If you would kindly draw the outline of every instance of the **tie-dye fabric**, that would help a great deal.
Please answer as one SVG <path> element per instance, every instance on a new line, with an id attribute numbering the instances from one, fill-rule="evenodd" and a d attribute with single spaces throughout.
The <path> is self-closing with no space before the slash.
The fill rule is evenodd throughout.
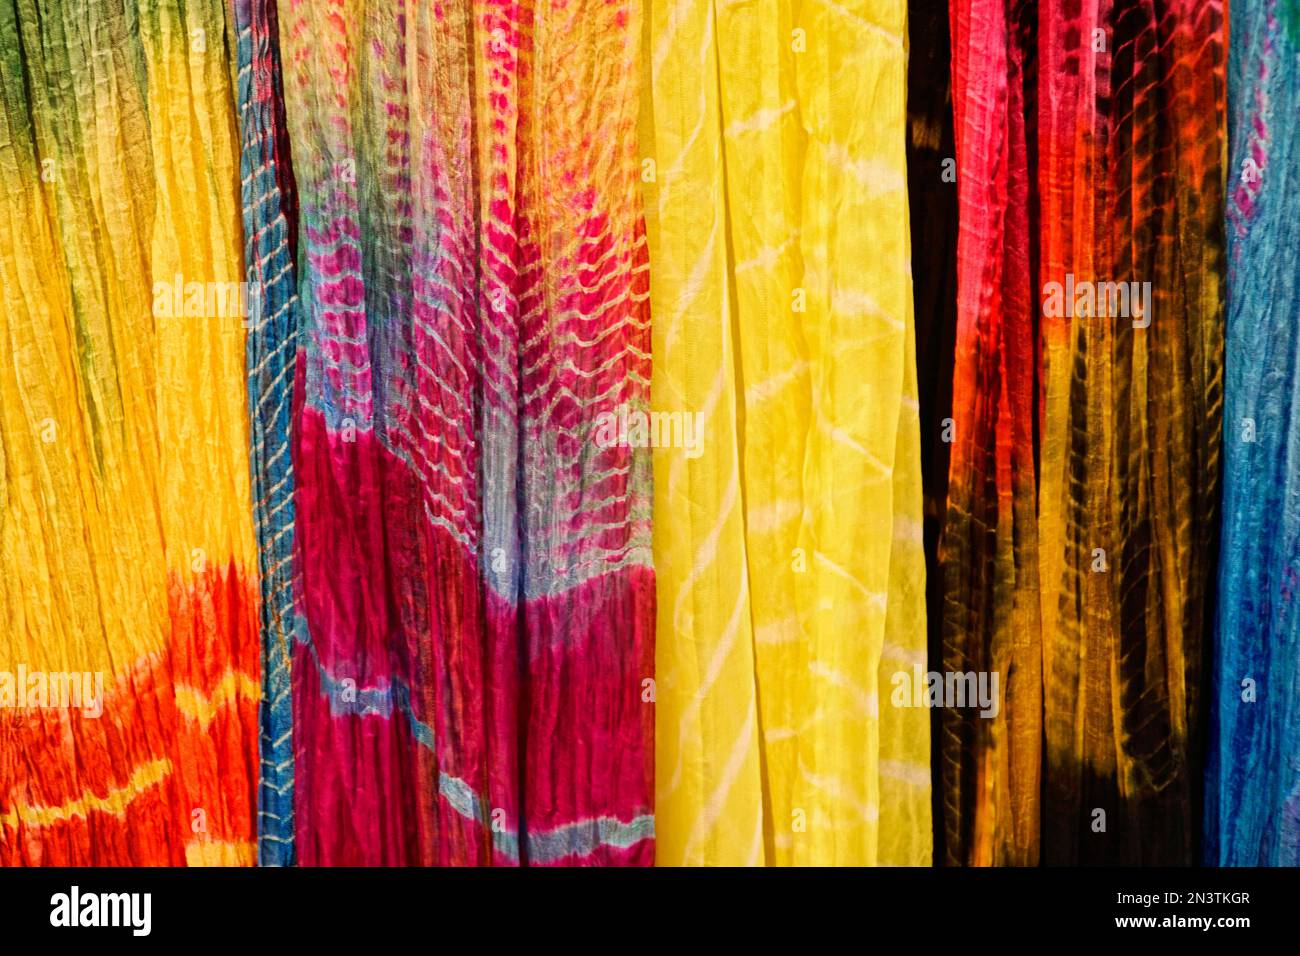
<path id="1" fill-rule="evenodd" d="M 0 863 L 105 865 L 253 863 L 258 679 L 257 567 L 251 513 L 244 392 L 244 330 L 236 136 L 225 8 L 216 0 L 114 2 L 6 0 L 0 6 L 0 334 L 0 799 Z M 96 691 L 66 679 L 92 677 Z"/>
<path id="2" fill-rule="evenodd" d="M 655 351 L 653 406 L 660 415 L 701 416 L 704 437 L 698 449 L 672 447 L 656 450 L 655 549 L 659 588 L 657 781 L 658 861 L 664 864 L 917 864 L 930 862 L 929 717 L 924 707 L 894 705 L 895 676 L 925 671 L 924 567 L 905 168 L 906 5 L 901 1 L 688 3 L 649 1 L 646 38 L 647 94 L 642 97 Z"/>
<path id="3" fill-rule="evenodd" d="M 1300 11 L 1287 1 L 1221 0 L 0 0 L 0 865 L 919 865 L 1153 864 L 1300 865 L 1300 535 L 1297 402 Z"/>
<path id="4" fill-rule="evenodd" d="M 302 864 L 649 863 L 653 855 L 652 779 L 654 586 L 650 562 L 650 461 L 647 449 L 599 439 L 603 416 L 645 411 L 650 370 L 646 250 L 637 177 L 638 6 L 634 3 L 466 0 L 434 4 L 293 1 L 279 8 L 286 108 L 301 209 L 299 244 L 301 327 L 293 440 L 297 623 L 292 663 L 296 856 Z"/>
<path id="5" fill-rule="evenodd" d="M 1041 769 L 1043 635 L 1040 627 L 1036 535 L 1035 379 L 1038 363 L 1038 304 L 1031 265 L 1035 226 L 1030 199 L 1034 186 L 1028 151 L 1035 133 L 1032 80 L 1026 73 L 1035 52 L 1034 4 L 1001 0 L 953 3 L 952 30 L 953 103 L 959 202 L 957 315 L 951 417 L 928 423 L 951 443 L 941 555 L 944 592 L 943 641 L 938 661 L 944 674 L 997 675 L 997 708 L 943 708 L 939 722 L 945 862 L 957 864 L 1032 864 L 1038 860 Z"/>
<path id="6" fill-rule="evenodd" d="M 298 340 L 298 302 L 295 266 L 296 242 L 296 205 L 281 81 L 277 8 L 274 0 L 234 0 L 237 68 L 237 105 L 241 134 L 241 169 L 246 275 L 253 291 L 247 336 L 248 402 L 251 436 L 250 459 L 261 578 L 262 688 L 258 809 L 259 862 L 267 866 L 293 863 L 293 746 L 290 666 L 295 630 L 293 580 L 294 483 L 290 440 Z"/>
<path id="7" fill-rule="evenodd" d="M 1003 692 L 999 713 L 945 712 L 942 722 L 945 859 L 966 864 L 1189 863 L 1195 854 L 1201 679 L 1216 536 L 1222 381 L 1222 286 L 1223 16 L 1219 2 L 953 0 L 953 79 L 961 198 L 952 449 L 943 544 L 945 611 L 942 667 L 948 672 L 997 674 Z"/>
<path id="8" fill-rule="evenodd" d="M 1227 211 L 1228 277 L 1227 376 L 1224 423 L 1223 558 L 1219 573 L 1220 601 L 1211 691 L 1215 695 L 1206 797 L 1205 861 L 1221 865 L 1300 865 L 1300 607 L 1300 475 L 1292 456 L 1300 444 L 1300 423 L 1291 412 L 1298 386 L 1296 362 L 1300 341 L 1296 309 L 1300 279 L 1300 138 L 1295 121 L 1300 102 L 1300 9 L 1294 2 L 1232 3 L 1228 84 L 1230 160 Z"/>
<path id="9" fill-rule="evenodd" d="M 1223 220 L 1224 16 L 1220 0 L 1073 3 L 1049 3 L 1040 22 L 1039 169 L 1042 232 L 1040 281 L 1044 282 L 1042 435 L 1038 534 L 1044 635 L 1045 767 L 1043 852 L 1046 863 L 1190 864 L 1199 827 L 1195 794 L 1200 774 L 1201 679 L 1216 547 L 1223 364 Z M 1050 283 L 1076 289 L 1064 315 L 1053 314 Z M 1126 311 L 1114 284 L 1133 283 Z"/>

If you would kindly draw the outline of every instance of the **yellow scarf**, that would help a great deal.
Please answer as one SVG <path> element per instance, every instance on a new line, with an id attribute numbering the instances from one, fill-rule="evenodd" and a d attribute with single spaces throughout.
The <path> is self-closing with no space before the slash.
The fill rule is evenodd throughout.
<path id="1" fill-rule="evenodd" d="M 642 139 L 654 335 L 653 410 L 704 414 L 701 449 L 659 448 L 655 455 L 654 544 L 658 581 L 656 776 L 658 863 L 670 865 L 771 865 L 929 864 L 931 850 L 928 712 L 890 702 L 900 673 L 909 681 L 925 670 L 926 652 L 920 474 L 905 165 L 906 13 L 902 0 L 716 2 L 647 0 Z"/>

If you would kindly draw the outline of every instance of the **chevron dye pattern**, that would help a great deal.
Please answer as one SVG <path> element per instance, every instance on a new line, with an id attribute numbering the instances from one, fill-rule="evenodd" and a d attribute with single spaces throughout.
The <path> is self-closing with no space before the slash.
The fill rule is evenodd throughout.
<path id="1" fill-rule="evenodd" d="M 658 862 L 672 865 L 917 864 L 930 862 L 929 719 L 925 710 L 889 706 L 893 675 L 925 669 L 924 561 L 905 168 L 905 5 L 902 1 L 706 3 L 650 0 L 645 47 L 651 93 L 642 98 L 644 146 L 656 169 L 647 193 L 655 341 L 654 408 L 665 413 L 701 410 L 709 429 L 701 456 L 692 461 L 673 448 L 656 451 L 655 553 L 659 587 L 657 780 Z"/>
<path id="2" fill-rule="evenodd" d="M 1043 854 L 1048 863 L 1088 862 L 1186 864 L 1193 861 L 1200 755 L 1193 734 L 1199 723 L 1202 653 L 1208 634 L 1216 541 L 1223 363 L 1223 218 L 1224 16 L 1219 0 L 1062 2 L 1048 4 L 1040 22 L 1039 150 L 1042 230 L 1040 279 L 1045 283 L 1150 282 L 1150 302 L 1117 316 L 1094 306 L 1043 319 L 1043 400 L 1038 541 L 1044 641 L 1045 767 Z M 1105 833 L 1094 830 L 1095 808 L 1107 813 Z"/>
<path id="3" fill-rule="evenodd" d="M 244 330 L 239 314 L 208 311 L 202 293 L 173 310 L 184 289 L 236 286 L 243 280 L 235 129 L 226 12 L 218 1 L 4 0 L 0 6 L 0 282 L 0 672 L 16 681 L 27 707 L 0 688 L 0 863 L 102 865 L 253 863 L 258 677 L 257 585 L 244 404 Z M 83 674 L 103 683 L 94 706 L 56 707 L 55 677 Z"/>
<path id="4" fill-rule="evenodd" d="M 1300 341 L 1295 305 L 1300 291 L 1300 139 L 1295 120 L 1300 104 L 1300 8 L 1294 2 L 1233 3 L 1228 85 L 1230 158 L 1227 212 L 1228 272 L 1227 379 L 1224 425 L 1223 558 L 1219 573 L 1220 602 L 1211 693 L 1215 694 L 1206 796 L 1205 861 L 1213 865 L 1300 865 L 1300 594 L 1300 477 L 1291 454 L 1300 446 L 1300 422 L 1291 411 L 1299 383 L 1296 362 Z"/>
<path id="5" fill-rule="evenodd" d="M 279 6 L 286 106 L 300 200 L 301 322 L 293 442 L 297 623 L 292 663 L 296 856 L 303 864 L 638 864 L 652 861 L 652 705 L 642 697 L 653 676 L 654 585 L 650 564 L 650 461 L 647 449 L 597 446 L 592 434 L 601 413 L 646 407 L 650 368 L 646 249 L 637 179 L 638 6 L 627 3 L 482 0 L 434 3 L 292 1 Z"/>

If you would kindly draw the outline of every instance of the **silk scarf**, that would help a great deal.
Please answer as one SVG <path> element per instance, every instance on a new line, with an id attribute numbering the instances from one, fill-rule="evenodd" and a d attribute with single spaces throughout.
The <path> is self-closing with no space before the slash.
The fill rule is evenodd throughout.
<path id="1" fill-rule="evenodd" d="M 1294 4 L 1270 2 L 1232 5 L 1228 80 L 1229 144 L 1227 215 L 1227 376 L 1224 420 L 1223 559 L 1219 569 L 1219 607 L 1211 688 L 1214 699 L 1206 788 L 1205 862 L 1214 865 L 1300 865 L 1300 708 L 1297 684 L 1300 673 L 1300 621 L 1297 617 L 1297 476 L 1292 456 L 1300 437 L 1291 409 L 1296 392 L 1297 321 L 1295 311 L 1300 266 L 1297 262 L 1296 222 L 1300 221 L 1295 116 L 1300 100 L 1297 78 L 1300 49 L 1300 12 Z"/>
<path id="2" fill-rule="evenodd" d="M 636 3 L 482 1 L 411 5 L 397 0 L 280 3 L 280 60 L 298 203 L 298 329 L 291 437 L 294 491 L 292 698 L 294 853 L 300 864 L 634 864 L 652 861 L 653 621 L 649 448 L 608 423 L 646 412 L 650 371 L 646 243 L 640 204 L 636 131 L 640 21 Z"/>
<path id="3" fill-rule="evenodd" d="M 1215 556 L 1223 364 L 1222 313 L 1223 14 L 1219 2 L 953 0 L 953 81 L 959 187 L 958 310 L 947 514 L 940 554 L 945 584 L 944 671 L 998 676 L 1003 700 L 995 715 L 955 708 L 943 714 L 944 858 L 953 863 L 1189 863 L 1194 858 L 1199 812 L 1201 681 Z"/>
<path id="4" fill-rule="evenodd" d="M 661 447 L 655 450 L 654 552 L 658 572 L 656 794 L 658 862 L 667 865 L 924 864 L 931 853 L 928 712 L 910 696 L 895 706 L 893 693 L 925 669 L 924 561 L 905 168 L 906 7 L 902 0 L 845 2 L 670 3 L 647 1 L 642 124 L 655 358 L 651 408 L 660 415 L 700 415 L 704 438 L 697 448 Z"/>
<path id="5" fill-rule="evenodd" d="M 0 179 L 6 213 L 0 228 L 0 689 L 0 864 L 167 865 L 254 862 L 258 679 L 257 565 L 253 533 L 243 381 L 247 297 L 244 293 L 229 25 L 221 2 L 8 1 L 0 4 Z"/>

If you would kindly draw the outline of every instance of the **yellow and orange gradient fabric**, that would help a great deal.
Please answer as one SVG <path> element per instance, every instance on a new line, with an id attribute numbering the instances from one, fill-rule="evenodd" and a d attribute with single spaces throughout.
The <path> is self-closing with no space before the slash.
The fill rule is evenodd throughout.
<path id="1" fill-rule="evenodd" d="M 0 221 L 0 616 L 0 673 L 11 692 L 0 711 L 0 864 L 171 865 L 254 862 L 258 650 L 256 562 L 248 472 L 243 319 L 227 301 L 224 317 L 171 315 L 179 281 L 182 300 L 243 279 L 237 145 L 225 5 L 217 0 L 128 4 L 66 0 L 0 6 L 0 186 L 5 214 Z M 49 690 L 71 678 L 103 694 L 77 708 L 50 706 Z"/>

